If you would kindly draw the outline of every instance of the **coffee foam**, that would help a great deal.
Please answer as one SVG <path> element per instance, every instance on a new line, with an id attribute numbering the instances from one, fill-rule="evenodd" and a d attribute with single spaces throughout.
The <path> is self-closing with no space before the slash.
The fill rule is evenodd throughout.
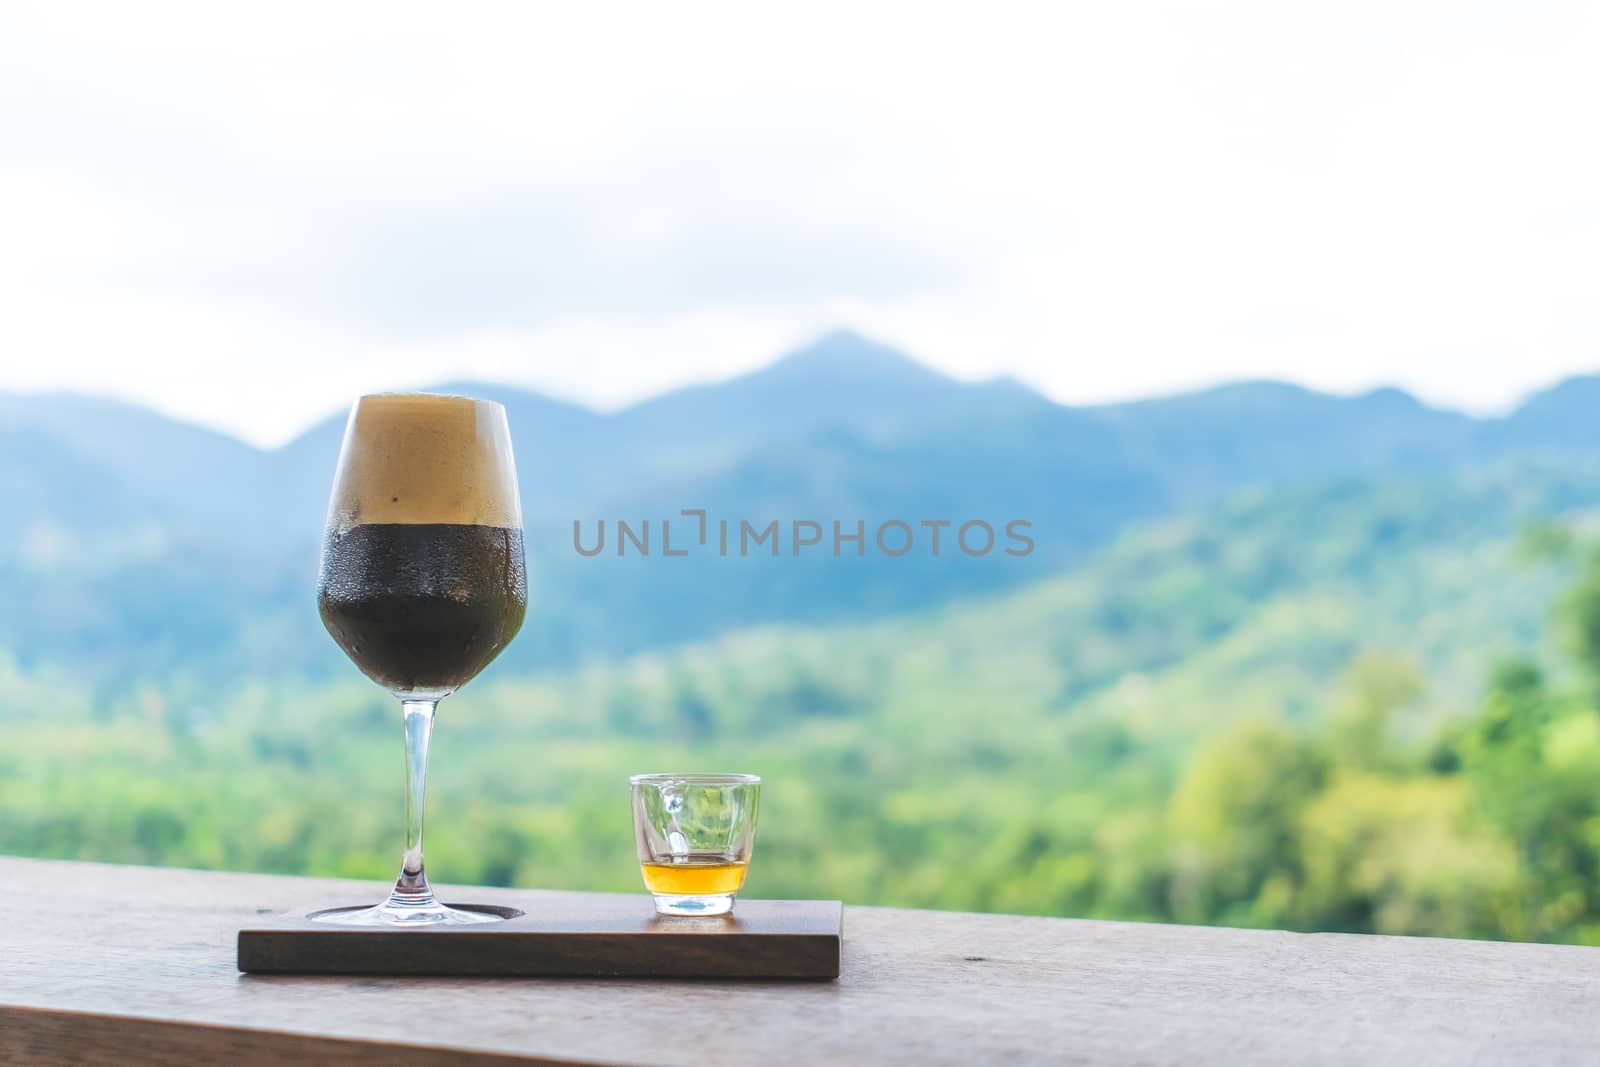
<path id="1" fill-rule="evenodd" d="M 504 408 L 498 403 L 465 397 L 422 393 L 364 395 L 354 404 L 349 417 L 330 504 L 329 524 L 343 531 L 360 524 L 457 524 L 520 528 L 522 522 L 514 463 Z"/>

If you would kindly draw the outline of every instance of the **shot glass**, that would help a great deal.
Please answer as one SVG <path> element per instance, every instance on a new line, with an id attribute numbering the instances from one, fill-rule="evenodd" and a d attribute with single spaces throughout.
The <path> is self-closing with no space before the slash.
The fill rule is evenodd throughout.
<path id="1" fill-rule="evenodd" d="M 759 806 L 760 777 L 746 774 L 665 774 L 639 774 L 630 779 L 637 853 L 645 886 L 652 893 L 658 914 L 695 916 L 722 915 L 731 911 L 736 893 L 743 885 L 752 850 Z"/>

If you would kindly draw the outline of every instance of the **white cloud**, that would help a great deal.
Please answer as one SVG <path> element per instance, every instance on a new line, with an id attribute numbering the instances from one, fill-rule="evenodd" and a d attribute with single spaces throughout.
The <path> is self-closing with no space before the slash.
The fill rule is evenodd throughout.
<path id="1" fill-rule="evenodd" d="M 1600 364 L 1600 142 L 1588 134 L 1600 84 L 1600 26 L 1586 5 L 1395 3 L 1325 6 L 1239 3 L 1047 6 L 817 5 L 783 16 L 756 6 L 453 5 L 450 9 L 379 6 L 41 5 L 0 14 L 0 387 L 70 387 L 117 393 L 273 441 L 360 391 L 468 375 L 497 376 L 611 406 L 681 381 L 736 372 L 837 321 L 879 334 L 964 377 L 1013 372 L 1065 400 L 1105 399 L 1247 375 L 1287 377 L 1335 390 L 1398 383 L 1440 402 L 1492 408 L 1560 375 Z"/>

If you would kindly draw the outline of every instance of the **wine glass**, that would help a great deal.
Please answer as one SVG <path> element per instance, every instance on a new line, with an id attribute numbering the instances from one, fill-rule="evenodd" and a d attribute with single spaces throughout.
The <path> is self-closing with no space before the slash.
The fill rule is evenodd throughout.
<path id="1" fill-rule="evenodd" d="M 325 627 L 358 668 L 401 700 L 406 748 L 406 846 L 399 875 L 387 901 L 370 908 L 344 909 L 317 916 L 323 921 L 360 926 L 470 924 L 497 921 L 495 913 L 450 908 L 435 900 L 423 867 L 423 820 L 428 747 L 437 703 L 472 679 L 510 643 L 524 620 L 527 596 L 520 502 L 507 421 L 501 404 L 464 397 L 417 392 L 361 396 L 350 412 L 330 500 L 320 566 L 318 605 Z"/>

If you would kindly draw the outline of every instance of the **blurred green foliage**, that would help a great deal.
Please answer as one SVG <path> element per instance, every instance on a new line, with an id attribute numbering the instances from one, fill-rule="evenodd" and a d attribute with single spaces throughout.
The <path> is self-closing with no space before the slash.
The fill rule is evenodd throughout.
<path id="1" fill-rule="evenodd" d="M 1008 597 L 865 627 L 752 630 L 708 644 L 526 680 L 493 675 L 441 705 L 430 792 L 429 868 L 440 881 L 637 891 L 625 778 L 636 771 L 755 770 L 768 780 L 749 893 L 958 909 L 1388 933 L 1600 942 L 1600 551 L 1553 527 L 1520 536 L 1492 523 L 1439 539 L 1429 496 L 1400 490 L 1380 499 L 1323 494 L 1291 508 L 1245 497 L 1210 519 L 1166 522 L 1124 542 L 1083 570 Z M 105 694 L 72 674 L 0 662 L 7 744 L 0 751 L 0 851 L 14 854 L 388 879 L 398 858 L 401 771 L 399 714 L 391 699 L 360 679 L 317 685 L 244 679 L 220 692 L 179 677 Z M 1548 641 L 1540 619 L 1557 603 Z"/>

